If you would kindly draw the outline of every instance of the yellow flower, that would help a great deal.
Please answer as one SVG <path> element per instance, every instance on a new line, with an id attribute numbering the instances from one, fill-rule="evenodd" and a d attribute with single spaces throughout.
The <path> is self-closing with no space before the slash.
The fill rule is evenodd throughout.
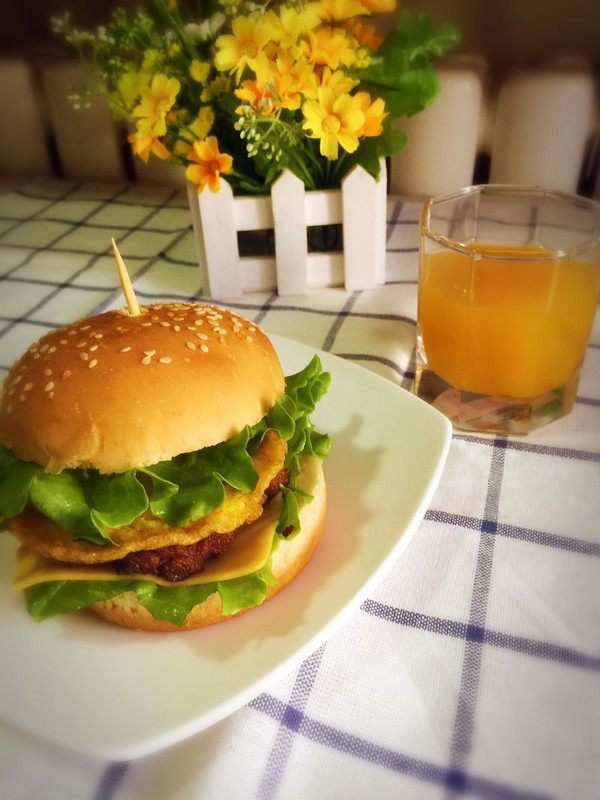
<path id="1" fill-rule="evenodd" d="M 341 29 L 332 28 L 328 26 L 324 26 L 315 31 L 309 31 L 307 35 L 307 41 L 302 42 L 304 55 L 310 64 L 328 66 L 332 69 L 337 69 L 341 66 L 351 66 L 355 61 L 353 42 Z"/>
<path id="2" fill-rule="evenodd" d="M 215 78 L 210 84 L 203 88 L 200 99 L 206 103 L 218 100 L 224 94 L 228 93 L 231 89 L 231 79 L 223 74 Z"/>
<path id="3" fill-rule="evenodd" d="M 220 185 L 219 179 L 221 174 L 227 174 L 232 171 L 233 160 L 231 156 L 220 152 L 217 137 L 211 136 L 203 140 L 194 142 L 193 149 L 188 156 L 189 160 L 195 162 L 186 168 L 186 178 L 193 183 L 197 183 L 199 193 L 208 185 L 209 189 L 214 193 L 218 192 Z"/>
<path id="4" fill-rule="evenodd" d="M 354 97 L 356 103 L 364 115 L 364 123 L 357 133 L 358 137 L 368 137 L 379 136 L 383 130 L 382 123 L 387 114 L 385 110 L 385 104 L 383 98 L 378 98 L 372 102 L 369 93 L 362 91 L 358 91 Z"/>
<path id="5" fill-rule="evenodd" d="M 210 63 L 201 61 L 197 59 L 193 59 L 190 65 L 189 72 L 191 78 L 198 83 L 204 84 L 208 76 L 210 69 Z"/>
<path id="6" fill-rule="evenodd" d="M 363 3 L 359 0 L 319 0 L 319 2 L 309 3 L 307 8 L 318 14 L 320 18 L 329 21 L 343 21 L 359 15 L 368 15 L 369 12 Z"/>
<path id="7" fill-rule="evenodd" d="M 151 85 L 142 88 L 140 102 L 133 110 L 133 116 L 143 118 L 148 130 L 158 137 L 166 134 L 166 117 L 174 103 L 180 88 L 180 82 L 175 78 L 169 78 L 165 75 L 159 74 L 154 76 Z"/>
<path id="8" fill-rule="evenodd" d="M 264 23 L 270 40 L 279 44 L 282 50 L 288 50 L 296 44 L 298 40 L 309 31 L 317 27 L 320 21 L 318 16 L 314 11 L 306 10 L 299 12 L 292 8 L 281 6 L 278 12 L 271 10 L 264 15 Z"/>
<path id="9" fill-rule="evenodd" d="M 128 136 L 128 140 L 131 144 L 133 153 L 138 156 L 147 164 L 150 152 L 162 159 L 169 159 L 169 152 L 162 142 L 155 136 L 151 133 L 146 133 L 139 131 Z"/>
<path id="10" fill-rule="evenodd" d="M 308 100 L 303 104 L 302 109 L 305 119 L 303 127 L 310 132 L 309 137 L 320 139 L 320 153 L 328 159 L 335 160 L 338 156 L 338 145 L 351 154 L 357 149 L 359 142 L 357 133 L 364 124 L 365 120 L 364 114 L 352 96 L 346 93 L 336 97 L 335 91 L 330 87 L 321 87 L 318 91 L 317 100 Z"/>
<path id="11" fill-rule="evenodd" d="M 239 80 L 244 70 L 248 66 L 255 70 L 256 59 L 269 41 L 269 35 L 267 27 L 261 22 L 254 22 L 246 17 L 241 16 L 234 19 L 232 23 L 233 34 L 226 34 L 219 37 L 216 41 L 217 52 L 215 56 L 215 66 L 219 71 L 236 72 L 236 80 Z"/>
<path id="12" fill-rule="evenodd" d="M 332 70 L 326 65 L 321 74 L 320 81 L 312 90 L 305 93 L 309 99 L 316 99 L 319 86 L 328 86 L 334 90 L 336 97 L 346 93 L 350 93 L 352 89 L 358 85 L 359 81 L 350 77 L 342 70 Z"/>
<path id="13" fill-rule="evenodd" d="M 131 67 L 119 77 L 117 84 L 117 90 L 123 103 L 127 110 L 131 110 L 140 96 L 142 88 L 147 85 L 150 77 L 148 73 L 143 70 L 139 71 Z"/>
<path id="14" fill-rule="evenodd" d="M 161 59 L 162 55 L 160 51 L 155 49 L 147 49 L 144 53 L 142 64 L 142 71 L 151 71 L 157 64 Z"/>

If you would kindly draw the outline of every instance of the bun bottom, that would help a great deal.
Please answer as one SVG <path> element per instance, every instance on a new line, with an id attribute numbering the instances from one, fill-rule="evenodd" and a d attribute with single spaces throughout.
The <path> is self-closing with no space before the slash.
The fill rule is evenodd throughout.
<path id="1" fill-rule="evenodd" d="M 326 509 L 326 487 L 320 460 L 312 457 L 306 467 L 306 475 L 302 476 L 302 488 L 313 495 L 313 501 L 302 506 L 299 512 L 301 527 L 300 533 L 290 541 L 282 541 L 272 559 L 272 572 L 278 583 L 269 587 L 264 603 L 285 588 L 304 568 L 312 556 L 318 544 L 324 524 Z M 156 620 L 147 609 L 138 603 L 135 593 L 128 591 L 112 599 L 96 603 L 90 607 L 93 612 L 112 623 L 131 629 L 153 632 L 173 632 L 204 627 L 229 620 L 253 609 L 244 609 L 232 615 L 223 616 L 220 595 L 216 592 L 190 611 L 182 625 L 176 625 L 167 621 Z"/>

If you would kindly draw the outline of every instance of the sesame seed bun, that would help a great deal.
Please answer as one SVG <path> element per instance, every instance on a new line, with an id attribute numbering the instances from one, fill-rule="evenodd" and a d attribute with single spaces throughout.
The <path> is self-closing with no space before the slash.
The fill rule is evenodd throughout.
<path id="1" fill-rule="evenodd" d="M 264 416 L 284 389 L 284 379 L 279 360 L 267 337 L 258 326 L 225 309 L 199 303 L 164 303 L 142 307 L 140 316 L 131 316 L 124 308 L 77 321 L 45 335 L 16 362 L 5 380 L 0 408 L 0 441 L 24 461 L 35 461 L 53 474 L 68 468 L 94 468 L 103 473 L 119 473 L 135 467 L 143 467 L 224 441 L 239 432 L 246 424 L 253 425 Z"/>
<path id="2" fill-rule="evenodd" d="M 277 581 L 276 585 L 269 587 L 265 602 L 287 586 L 304 568 L 313 554 L 319 542 L 324 523 L 326 510 L 326 488 L 321 461 L 315 457 L 304 459 L 301 480 L 304 489 L 313 495 L 313 501 L 302 505 L 299 512 L 301 528 L 295 539 L 281 542 L 273 557 L 271 570 Z M 134 593 L 128 592 L 114 598 L 92 605 L 91 610 L 108 621 L 126 628 L 152 632 L 173 632 L 204 627 L 226 621 L 246 611 L 230 616 L 223 616 L 220 596 L 216 592 L 191 610 L 182 626 L 154 618 L 147 609 L 140 605 Z"/>

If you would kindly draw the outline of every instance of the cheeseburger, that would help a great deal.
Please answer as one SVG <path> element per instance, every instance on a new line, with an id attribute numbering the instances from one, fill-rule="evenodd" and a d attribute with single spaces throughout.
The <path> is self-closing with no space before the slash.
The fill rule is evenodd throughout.
<path id="1" fill-rule="evenodd" d="M 330 383 L 316 356 L 302 371 L 285 379 L 274 348 L 260 327 L 225 309 L 198 303 L 164 303 L 142 307 L 139 316 L 120 309 L 83 319 L 46 334 L 15 363 L 4 382 L 0 410 L 0 518 L 20 543 L 13 586 L 24 591 L 29 612 L 35 620 L 88 608 L 117 625 L 151 631 L 190 629 L 216 623 L 259 605 L 287 585 L 306 565 L 318 542 L 325 516 L 325 485 L 320 461 L 328 452 L 329 438 L 315 430 L 309 417 Z"/>

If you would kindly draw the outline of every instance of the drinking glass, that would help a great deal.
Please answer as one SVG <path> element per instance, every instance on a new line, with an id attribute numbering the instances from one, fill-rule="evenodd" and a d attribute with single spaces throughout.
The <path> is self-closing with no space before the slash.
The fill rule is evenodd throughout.
<path id="1" fill-rule="evenodd" d="M 585 198 L 543 188 L 489 184 L 471 187 L 427 201 L 421 213 L 415 393 L 447 415 L 457 429 L 524 435 L 570 413 L 575 401 L 583 359 L 600 294 L 600 204 Z"/>

